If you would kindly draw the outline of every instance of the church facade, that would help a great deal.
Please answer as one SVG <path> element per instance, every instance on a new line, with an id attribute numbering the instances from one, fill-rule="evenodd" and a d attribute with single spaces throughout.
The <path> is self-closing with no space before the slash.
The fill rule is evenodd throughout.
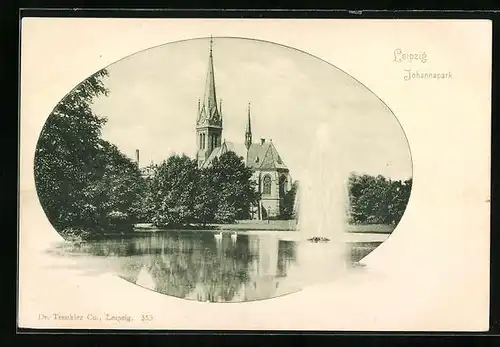
<path id="1" fill-rule="evenodd" d="M 289 170 L 283 161 L 274 143 L 270 140 L 260 139 L 259 143 L 254 143 L 251 125 L 251 111 L 248 103 L 246 128 L 240 143 L 222 140 L 223 128 L 222 105 L 217 99 L 213 59 L 212 44 L 211 40 L 204 96 L 202 101 L 198 101 L 198 109 L 196 123 L 196 160 L 200 168 L 209 167 L 214 158 L 219 157 L 228 151 L 232 151 L 244 159 L 245 165 L 253 170 L 252 180 L 256 183 L 256 189 L 260 192 L 261 198 L 257 205 L 251 209 L 251 219 L 266 219 L 280 216 L 283 205 L 283 199 L 286 192 L 291 189 L 292 182 Z"/>

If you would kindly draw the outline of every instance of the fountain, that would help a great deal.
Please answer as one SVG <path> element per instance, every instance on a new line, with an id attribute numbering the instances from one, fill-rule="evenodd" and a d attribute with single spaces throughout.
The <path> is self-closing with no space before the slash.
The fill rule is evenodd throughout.
<path id="1" fill-rule="evenodd" d="M 333 133 L 329 124 L 323 123 L 318 127 L 309 158 L 309 162 L 298 192 L 299 198 L 297 230 L 302 241 L 298 251 L 301 267 L 307 270 L 301 275 L 314 276 L 315 280 L 322 279 L 327 279 L 329 274 L 333 274 L 346 267 L 346 251 L 345 236 L 347 224 L 348 198 L 346 179 L 342 157 L 341 148 L 337 142 L 334 146 L 334 140 L 338 139 Z"/>
<path id="2" fill-rule="evenodd" d="M 310 236 L 310 241 L 327 241 L 334 240 L 343 235 L 346 230 L 346 223 L 348 207 L 348 198 L 346 180 L 347 176 L 344 172 L 339 148 L 333 145 L 332 133 L 328 124 L 322 123 L 316 132 L 316 139 L 309 157 L 306 174 L 299 190 L 299 210 L 298 229 L 302 235 Z"/>

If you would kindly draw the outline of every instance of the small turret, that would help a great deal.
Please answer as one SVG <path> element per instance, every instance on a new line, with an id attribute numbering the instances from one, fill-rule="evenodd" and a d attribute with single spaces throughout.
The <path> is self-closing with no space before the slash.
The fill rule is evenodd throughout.
<path id="1" fill-rule="evenodd" d="M 246 147 L 248 151 L 252 143 L 251 121 L 251 116 L 250 103 L 248 105 L 248 120 L 246 128 L 245 137 L 245 147 Z"/>

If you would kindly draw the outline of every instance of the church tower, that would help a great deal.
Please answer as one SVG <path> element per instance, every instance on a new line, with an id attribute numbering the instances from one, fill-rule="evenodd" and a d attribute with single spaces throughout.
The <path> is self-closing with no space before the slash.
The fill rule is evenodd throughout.
<path id="1" fill-rule="evenodd" d="M 251 121 L 250 104 L 250 102 L 248 105 L 248 121 L 246 126 L 245 139 L 245 147 L 247 148 L 247 152 L 248 151 L 252 143 Z"/>
<path id="2" fill-rule="evenodd" d="M 205 91 L 202 103 L 198 102 L 198 112 L 196 126 L 196 133 L 197 153 L 196 157 L 199 168 L 210 155 L 215 148 L 221 146 L 222 126 L 222 117 L 220 108 L 217 107 L 217 103 L 214 72 L 212 47 L 213 43 L 212 38 L 210 38 L 210 46 L 208 66 L 205 87 Z"/>

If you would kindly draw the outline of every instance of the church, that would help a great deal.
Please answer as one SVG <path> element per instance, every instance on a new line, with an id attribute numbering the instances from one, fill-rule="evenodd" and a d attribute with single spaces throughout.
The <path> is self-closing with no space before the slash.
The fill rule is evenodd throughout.
<path id="1" fill-rule="evenodd" d="M 253 172 L 252 179 L 256 184 L 256 188 L 262 197 L 258 203 L 251 211 L 251 218 L 259 220 L 278 217 L 283 206 L 283 199 L 286 192 L 291 189 L 292 182 L 289 170 L 283 161 L 272 140 L 261 139 L 254 144 L 251 123 L 251 113 L 250 104 L 248 104 L 247 115 L 247 122 L 245 132 L 242 131 L 242 143 L 230 142 L 222 139 L 223 127 L 222 106 L 217 99 L 211 38 L 205 89 L 203 100 L 198 102 L 198 109 L 196 123 L 196 142 L 197 146 L 196 157 L 199 168 L 209 167 L 214 158 L 219 157 L 228 151 L 233 151 L 245 161 L 246 166 L 251 168 Z"/>

